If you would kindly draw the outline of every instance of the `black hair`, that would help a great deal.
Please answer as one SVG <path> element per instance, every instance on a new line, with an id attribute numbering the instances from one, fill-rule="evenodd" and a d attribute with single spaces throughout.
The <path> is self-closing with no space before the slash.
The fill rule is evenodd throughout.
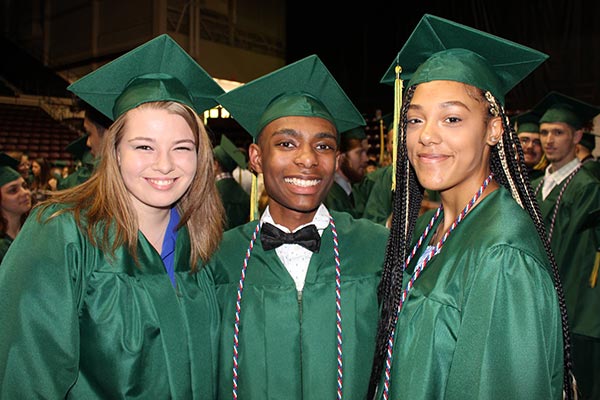
<path id="1" fill-rule="evenodd" d="M 423 188 L 418 181 L 414 170 L 408 160 L 406 142 L 407 112 L 415 90 L 415 85 L 406 90 L 401 113 L 401 123 L 397 155 L 396 188 L 393 198 L 392 220 L 378 293 L 381 309 L 368 397 L 373 398 L 381 377 L 386 357 L 388 341 L 395 326 L 395 318 L 403 287 L 403 275 L 404 263 L 409 254 L 413 233 L 423 196 Z M 541 239 L 552 268 L 552 277 L 558 299 L 562 325 L 564 368 L 563 395 L 567 399 L 573 399 L 576 394 L 576 385 L 572 370 L 570 334 L 563 289 L 557 265 L 547 237 L 545 225 L 529 179 L 521 145 L 504 109 L 492 94 L 476 88 L 479 93 L 475 96 L 489 103 L 489 117 L 501 116 L 503 128 L 502 138 L 497 145 L 492 147 L 490 158 L 490 167 L 496 181 L 509 190 L 513 197 L 529 214 Z M 396 330 L 396 335 L 402 334 L 400 330 Z"/>
<path id="2" fill-rule="evenodd" d="M 98 127 L 101 128 L 102 132 L 107 129 L 112 125 L 113 121 L 88 103 L 81 99 L 77 97 L 73 101 L 73 109 L 77 111 L 83 110 L 87 118 Z"/>

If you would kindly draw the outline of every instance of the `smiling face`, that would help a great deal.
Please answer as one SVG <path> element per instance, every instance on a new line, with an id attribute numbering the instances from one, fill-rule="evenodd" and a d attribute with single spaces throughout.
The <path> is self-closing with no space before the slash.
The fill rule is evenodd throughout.
<path id="1" fill-rule="evenodd" d="M 333 184 L 338 154 L 337 150 L 336 129 L 332 123 L 322 118 L 290 116 L 279 118 L 266 125 L 259 137 L 258 144 L 252 144 L 249 149 L 250 163 L 254 170 L 263 174 L 265 188 L 269 197 L 269 209 L 274 221 L 292 229 L 302 224 L 310 222 Z"/>
<path id="2" fill-rule="evenodd" d="M 117 155 L 121 174 L 127 190 L 138 215 L 159 210 L 167 210 L 180 199 L 188 189 L 195 175 L 197 166 L 197 151 L 192 130 L 183 117 L 169 112 L 163 109 L 139 108 L 128 112 L 123 136 L 117 147 Z"/>
<path id="3" fill-rule="evenodd" d="M 502 132 L 500 116 L 488 119 L 487 114 L 488 104 L 483 98 L 478 100 L 478 90 L 465 84 L 452 81 L 433 81 L 417 85 L 407 113 L 407 139 L 408 157 L 415 170 L 420 182 L 426 189 L 450 193 L 472 195 L 490 172 L 489 159 L 491 146 L 496 144 Z"/>
<path id="4" fill-rule="evenodd" d="M 32 204 L 31 193 L 27 186 L 24 179 L 21 177 L 13 181 L 7 183 L 0 188 L 0 203 L 2 214 L 5 218 L 16 217 L 20 217 L 31 209 Z"/>

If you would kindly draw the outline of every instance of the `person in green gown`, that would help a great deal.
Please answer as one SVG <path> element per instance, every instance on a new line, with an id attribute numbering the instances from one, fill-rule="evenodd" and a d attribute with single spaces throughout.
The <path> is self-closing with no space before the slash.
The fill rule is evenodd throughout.
<path id="1" fill-rule="evenodd" d="M 87 143 L 88 137 L 90 135 L 85 134 L 70 143 L 66 146 L 65 150 L 71 154 L 74 160 L 74 170 L 65 178 L 58 181 L 57 188 L 59 190 L 64 190 L 78 185 L 88 180 L 94 171 L 97 163 Z"/>
<path id="2" fill-rule="evenodd" d="M 384 227 L 363 219 L 355 219 L 348 213 L 330 210 L 322 204 L 334 180 L 338 150 L 339 133 L 364 124 L 364 120 L 317 55 L 311 55 L 219 96 L 218 100 L 254 139 L 249 148 L 249 163 L 253 171 L 263 174 L 265 188 L 269 198 L 267 206 L 259 219 L 225 232 L 219 248 L 209 263 L 209 270 L 215 282 L 222 318 L 219 376 L 219 398 L 261 399 L 365 399 L 374 349 L 378 315 L 377 290 L 388 233 Z"/>
<path id="3" fill-rule="evenodd" d="M 539 120 L 540 116 L 530 111 L 519 114 L 514 117 L 515 125 L 515 130 L 518 136 L 523 152 L 524 160 L 528 170 L 530 181 L 536 179 L 544 174 L 548 163 L 542 148 L 539 131 Z"/>
<path id="4" fill-rule="evenodd" d="M 160 35 L 73 83 L 70 90 L 115 120 L 105 135 L 96 172 L 80 186 L 58 193 L 39 205 L 29 217 L 0 267 L 0 392 L 0 399 L 106 399 L 129 398 L 160 399 L 214 399 L 216 395 L 216 370 L 219 317 L 214 288 L 200 264 L 206 261 L 217 247 L 222 231 L 223 211 L 214 182 L 211 143 L 199 114 L 217 104 L 214 98 L 223 91 L 206 72 L 168 35 Z"/>
<path id="5" fill-rule="evenodd" d="M 213 151 L 215 162 L 216 185 L 220 195 L 221 200 L 225 209 L 227 220 L 226 225 L 226 229 L 230 229 L 248 222 L 250 215 L 250 196 L 234 178 L 231 172 L 238 166 L 245 169 L 248 165 L 245 156 L 239 148 L 228 138 L 222 134 L 219 146 L 215 147 Z"/>
<path id="6" fill-rule="evenodd" d="M 596 145 L 596 140 L 597 134 L 588 131 L 583 133 L 580 141 L 577 145 L 577 156 L 582 164 L 582 168 L 584 168 L 591 172 L 597 179 L 600 179 L 600 161 L 593 155 Z"/>
<path id="7" fill-rule="evenodd" d="M 402 104 L 396 107 L 395 126 L 400 121 L 395 195 L 390 236 L 380 288 L 382 307 L 369 398 L 387 399 L 562 399 L 563 387 L 569 399 L 573 395 L 565 311 L 556 268 L 544 243 L 545 231 L 526 172 L 517 137 L 503 108 L 505 94 L 547 58 L 546 54 L 427 13 L 422 18 L 381 81 L 402 87 L 404 74 L 410 77 Z M 424 188 L 440 193 L 441 206 L 418 217 Z"/>
<path id="8" fill-rule="evenodd" d="M 558 92 L 554 91 L 547 94 L 534 108 L 540 113 L 540 134 L 543 149 L 549 162 L 545 175 L 532 182 L 538 200 L 550 243 L 564 286 L 566 303 L 572 335 L 574 371 L 581 392 L 580 399 L 600 399 L 600 287 L 596 285 L 600 258 L 600 183 L 576 156 L 576 145 L 581 139 L 586 125 L 600 112 L 600 108 Z"/>
<path id="9" fill-rule="evenodd" d="M 327 196 L 324 201 L 325 206 L 330 210 L 343 212 L 347 212 L 356 218 L 361 218 L 364 206 L 356 192 L 353 188 L 355 184 L 361 182 L 365 176 L 368 159 L 367 153 L 368 147 L 367 136 L 363 126 L 359 126 L 349 130 L 340 134 L 340 140 L 338 165 L 334 178 L 334 182 Z"/>
<path id="10" fill-rule="evenodd" d="M 32 206 L 32 195 L 25 180 L 18 170 L 19 161 L 11 157 L 5 153 L 0 153 L 0 263 L 1 263 L 10 246 L 16 237 L 28 216 Z"/>
<path id="11" fill-rule="evenodd" d="M 77 168 L 69 176 L 58 183 L 58 190 L 67 189 L 78 185 L 89 179 L 98 164 L 103 138 L 107 129 L 112 123 L 111 119 L 80 98 L 75 99 L 76 108 L 84 110 L 83 129 L 85 133 L 77 139 L 67 145 L 66 151 L 71 153 L 76 163 Z"/>
<path id="12" fill-rule="evenodd" d="M 392 180 L 393 166 L 391 161 L 384 165 L 380 165 L 378 169 L 372 173 L 366 175 L 359 183 L 355 184 L 354 191 L 364 204 L 362 212 L 362 217 L 383 225 L 387 223 L 391 214 L 393 194 L 392 187 Z M 392 115 L 389 114 L 382 117 L 381 123 L 386 131 L 386 160 L 391 159 L 393 150 L 393 136 Z"/>
<path id="13" fill-rule="evenodd" d="M 389 227 L 391 222 L 394 190 L 392 189 L 393 175 L 394 171 L 392 163 L 379 167 L 375 172 L 368 175 L 358 184 L 357 193 L 359 198 L 363 198 L 364 205 L 363 210 L 362 217 L 383 225 Z M 439 205 L 439 195 L 436 191 L 425 190 L 423 198 L 421 202 L 421 214 L 431 209 L 436 209 Z M 387 128 L 386 148 L 391 157 L 393 150 L 393 133 L 392 116 L 385 115 L 383 119 Z"/>

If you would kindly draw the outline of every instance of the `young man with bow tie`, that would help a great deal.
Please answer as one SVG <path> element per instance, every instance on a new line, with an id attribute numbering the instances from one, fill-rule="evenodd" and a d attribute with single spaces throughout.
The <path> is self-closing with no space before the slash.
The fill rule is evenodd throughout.
<path id="1" fill-rule="evenodd" d="M 365 124 L 362 117 L 318 57 L 313 55 L 224 94 L 218 100 L 255 139 L 249 149 L 250 163 L 253 170 L 263 175 L 269 202 L 261 218 L 227 232 L 209 266 L 216 285 L 222 316 L 219 368 L 219 396 L 246 399 L 309 399 L 322 398 L 365 399 L 373 356 L 378 315 L 377 292 L 388 233 L 385 228 L 369 221 L 353 219 L 349 214 L 329 210 L 322 204 L 333 182 L 339 154 L 339 132 Z"/>

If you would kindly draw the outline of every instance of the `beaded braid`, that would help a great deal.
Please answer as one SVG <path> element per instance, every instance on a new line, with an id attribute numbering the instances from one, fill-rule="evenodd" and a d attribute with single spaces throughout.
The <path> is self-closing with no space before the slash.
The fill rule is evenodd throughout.
<path id="1" fill-rule="evenodd" d="M 502 139 L 492 149 L 490 160 L 491 169 L 497 182 L 510 190 L 516 200 L 528 213 L 532 219 L 540 237 L 549 260 L 551 264 L 553 281 L 558 298 L 562 325 L 564 367 L 563 398 L 569 400 L 577 397 L 577 385 L 572 371 L 571 348 L 570 334 L 563 288 L 557 265 L 550 245 L 540 209 L 530 182 L 521 145 L 517 135 L 510 123 L 504 109 L 488 91 L 483 97 L 490 103 L 491 114 L 494 115 L 494 110 L 497 110 L 502 119 L 503 129 Z"/>
<path id="2" fill-rule="evenodd" d="M 393 197 L 392 220 L 381 279 L 378 289 L 378 296 L 381 307 L 381 313 L 378 325 L 375 354 L 372 369 L 368 394 L 368 398 L 373 398 L 376 394 L 377 386 L 380 380 L 386 355 L 387 344 L 393 329 L 394 318 L 402 291 L 404 262 L 408 256 L 413 232 L 420 209 L 421 202 L 423 197 L 423 189 L 418 182 L 415 171 L 410 165 L 407 154 L 406 141 L 407 111 L 414 92 L 415 86 L 407 88 L 401 114 L 401 126 L 398 146 L 396 180 L 396 190 Z"/>

